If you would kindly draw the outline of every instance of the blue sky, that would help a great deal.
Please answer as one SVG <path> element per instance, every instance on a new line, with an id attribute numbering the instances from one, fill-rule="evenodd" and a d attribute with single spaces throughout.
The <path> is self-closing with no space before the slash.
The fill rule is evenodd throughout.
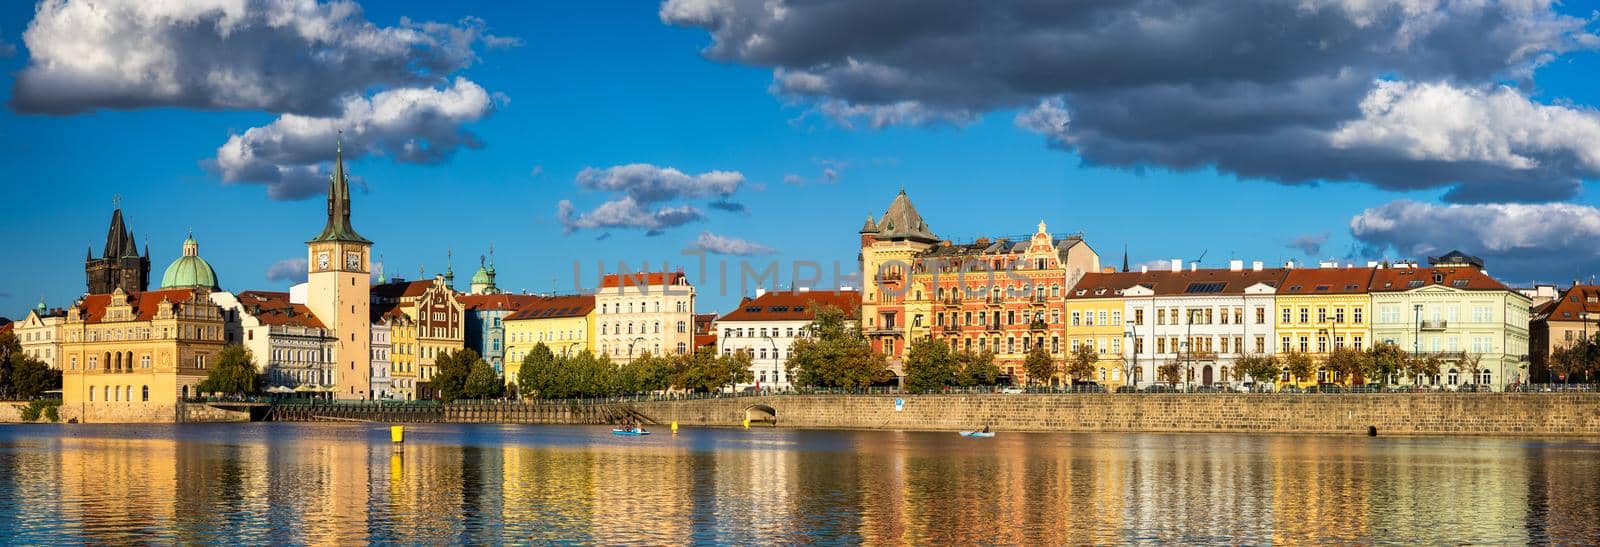
<path id="1" fill-rule="evenodd" d="M 1338 60 L 1376 75 L 1352 78 L 1354 99 L 1371 98 L 1380 81 L 1440 85 L 1485 101 L 1488 137 L 1448 133 L 1444 147 L 1426 148 L 1427 135 L 1395 141 L 1393 122 L 1342 126 L 1362 157 L 1399 154 L 1407 168 L 1365 167 L 1345 157 L 1320 158 L 1318 147 L 1266 146 L 1258 153 L 1354 173 L 1346 182 L 1306 182 L 1293 165 L 1238 169 L 1252 160 L 1249 145 L 1200 130 L 1169 140 L 1154 108 L 1129 110 L 1144 130 L 1097 117 L 1146 89 L 1138 74 L 1175 72 L 1123 51 L 1104 67 L 1129 75 L 1030 75 L 1028 66 L 984 84 L 989 75 L 906 54 L 939 25 L 905 31 L 917 21 L 897 21 L 877 30 L 838 25 L 828 44 L 807 44 L 785 25 L 833 16 L 799 6 L 759 28 L 740 28 L 726 9 L 758 10 L 761 3 L 653 2 L 521 3 L 368 2 L 353 19 L 383 29 L 429 20 L 479 32 L 478 38 L 457 48 L 472 59 L 410 74 L 423 82 L 358 81 L 332 99 L 363 98 L 407 85 L 446 90 L 460 77 L 491 96 L 468 118 L 429 137 L 472 136 L 435 158 L 412 161 L 377 141 L 406 138 L 407 126 L 373 136 L 347 168 L 368 186 L 354 198 L 354 221 L 393 275 L 442 272 L 450 248 L 461 286 L 493 243 L 502 289 L 571 290 L 575 260 L 591 285 L 596 263 L 685 261 L 680 252 L 707 233 L 774 254 L 712 256 L 717 260 L 841 262 L 853 268 L 859 227 L 867 214 L 880 215 L 899 188 L 906 189 L 936 234 L 949 238 L 1028 233 L 1041 218 L 1056 232 L 1082 231 L 1109 266 L 1128 245 L 1134 263 L 1180 257 L 1222 266 L 1230 258 L 1268 261 L 1407 257 L 1454 248 L 1486 256 L 1490 272 L 1517 283 L 1585 278 L 1600 262 L 1600 213 L 1590 192 L 1600 145 L 1587 131 L 1600 97 L 1594 2 L 1569 2 L 1532 14 L 1538 22 L 1566 16 L 1565 37 L 1546 57 L 1473 70 L 1447 60 L 1429 64 L 1427 51 L 1396 51 Z M 207 163 L 230 138 L 283 116 L 328 114 L 286 105 L 300 90 L 283 91 L 284 101 L 210 97 L 106 99 L 96 78 L 60 77 L 19 101 L 18 90 L 49 77 L 39 57 L 55 40 L 140 51 L 140 32 L 162 36 L 159 23 L 116 36 L 71 37 L 41 8 L 18 2 L 0 6 L 0 64 L 6 75 L 0 119 L 0 232 L 7 234 L 6 267 L 0 269 L 0 315 L 16 318 L 41 297 L 63 306 L 83 292 L 82 259 L 87 245 L 100 250 L 116 193 L 136 234 L 150 243 L 156 280 L 191 228 L 227 290 L 283 290 L 291 281 L 268 278 L 269 267 L 304 255 L 303 242 L 322 228 L 322 195 L 271 196 L 268 185 L 237 180 Z M 674 188 L 645 208 L 693 207 L 694 220 L 656 227 L 574 220 L 644 183 Z M 731 195 L 691 195 L 660 174 L 668 166 L 694 178 L 715 171 L 738 173 Z M 1071 113 L 1071 130 L 1029 129 L 1019 115 L 1048 114 L 1052 96 Z M 1476 197 L 1451 196 L 1455 184 L 1416 183 L 1442 164 L 1464 170 Z M 1502 166 L 1531 158 L 1542 168 L 1480 177 L 1471 160 Z M 1558 135 L 1538 142 L 1512 139 L 1508 153 L 1495 155 L 1497 123 L 1507 132 Z M 724 311 L 738 299 L 737 288 L 710 288 L 700 307 Z M 1242 60 L 1220 56 L 1191 81 L 1212 83 Z M 1517 102 L 1563 109 L 1526 129 Z M 870 117 L 897 104 L 926 117 L 890 118 L 875 128 Z M 226 66 L 235 51 L 252 51 L 237 38 L 206 61 Z M 1265 111 L 1268 100 L 1241 92 L 1235 108 Z M 1527 190 L 1552 179 L 1577 181 L 1577 190 Z M 893 83 L 884 74 L 953 82 L 927 86 Z M 1243 124 L 1261 123 L 1212 101 L 1208 107 Z M 645 163 L 644 182 L 607 169 Z M 1072 27 L 1043 17 L 1031 37 Z M 957 36 L 1004 50 L 1010 37 Z M 899 50 L 847 35 L 855 31 L 888 42 L 905 35 Z M 1408 47 L 1461 50 L 1442 39 Z M 1352 219 L 1367 212 L 1367 229 L 1353 234 Z M 885 72 L 849 71 L 844 58 Z M 745 212 L 717 210 L 716 201 L 739 203 Z M 360 72 L 331 62 L 333 71 L 312 77 Z M 561 200 L 570 201 L 574 216 L 558 217 Z M 80 100 L 69 86 L 90 88 Z M 1454 22 L 1482 14 L 1449 14 Z M 1078 82 L 1105 79 L 1090 90 Z"/>

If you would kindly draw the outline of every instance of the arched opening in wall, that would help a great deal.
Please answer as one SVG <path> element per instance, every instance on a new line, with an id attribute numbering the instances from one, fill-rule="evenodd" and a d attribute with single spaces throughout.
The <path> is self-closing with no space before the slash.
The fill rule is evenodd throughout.
<path id="1" fill-rule="evenodd" d="M 754 424 L 761 423 L 765 424 L 776 425 L 776 410 L 769 406 L 763 405 L 753 405 L 745 409 L 745 419 Z"/>
<path id="2" fill-rule="evenodd" d="M 1214 380 L 1213 369 L 1211 365 L 1205 365 L 1202 370 L 1202 385 L 1209 386 L 1213 384 Z"/>

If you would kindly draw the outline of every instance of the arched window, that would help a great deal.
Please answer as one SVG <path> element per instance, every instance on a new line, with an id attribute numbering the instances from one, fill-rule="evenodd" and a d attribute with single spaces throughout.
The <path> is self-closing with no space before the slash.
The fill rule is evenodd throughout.
<path id="1" fill-rule="evenodd" d="M 659 334 L 661 332 L 660 329 L 660 323 L 661 322 L 657 321 L 653 323 L 653 333 Z"/>
<path id="2" fill-rule="evenodd" d="M 633 324 L 630 321 L 627 325 L 627 334 L 633 334 L 634 332 Z"/>
<path id="3" fill-rule="evenodd" d="M 145 355 L 140 357 L 140 364 L 141 368 L 147 369 L 151 367 L 151 359 L 149 355 Z"/>
<path id="4" fill-rule="evenodd" d="M 95 391 L 93 386 L 90 386 L 88 390 L 88 400 L 92 402 L 96 399 L 94 395 Z"/>
<path id="5" fill-rule="evenodd" d="M 1457 385 L 1459 380 L 1458 371 L 1453 368 L 1448 371 L 1447 379 L 1448 385 Z"/>

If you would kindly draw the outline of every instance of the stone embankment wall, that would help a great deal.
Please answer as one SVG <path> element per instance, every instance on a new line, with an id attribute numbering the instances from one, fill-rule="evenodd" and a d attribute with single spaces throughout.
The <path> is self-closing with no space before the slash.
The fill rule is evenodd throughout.
<path id="1" fill-rule="evenodd" d="M 747 418 L 757 421 L 771 417 L 778 427 L 919 430 L 958 430 L 984 426 L 1006 431 L 1262 432 L 1273 433 L 1366 434 L 1370 425 L 1385 435 L 1479 435 L 1600 436 L 1600 393 L 1546 394 L 1076 394 L 841 396 L 820 395 L 755 397 L 638 403 L 636 410 L 662 424 L 673 422 L 688 426 L 738 426 Z M 904 401 L 897 412 L 896 399 Z"/>

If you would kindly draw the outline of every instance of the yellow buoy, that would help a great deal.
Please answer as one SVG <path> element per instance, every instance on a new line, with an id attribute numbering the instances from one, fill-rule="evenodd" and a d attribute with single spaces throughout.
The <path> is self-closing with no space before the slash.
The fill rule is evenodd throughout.
<path id="1" fill-rule="evenodd" d="M 391 426 L 391 439 L 393 443 L 404 443 L 404 426 Z"/>
<path id="2" fill-rule="evenodd" d="M 674 421 L 672 421 L 670 425 L 671 431 L 674 433 L 678 432 L 679 428 L 678 422 Z"/>
<path id="3" fill-rule="evenodd" d="M 749 418 L 745 418 L 743 421 L 743 426 L 746 430 L 750 427 L 750 422 Z"/>

